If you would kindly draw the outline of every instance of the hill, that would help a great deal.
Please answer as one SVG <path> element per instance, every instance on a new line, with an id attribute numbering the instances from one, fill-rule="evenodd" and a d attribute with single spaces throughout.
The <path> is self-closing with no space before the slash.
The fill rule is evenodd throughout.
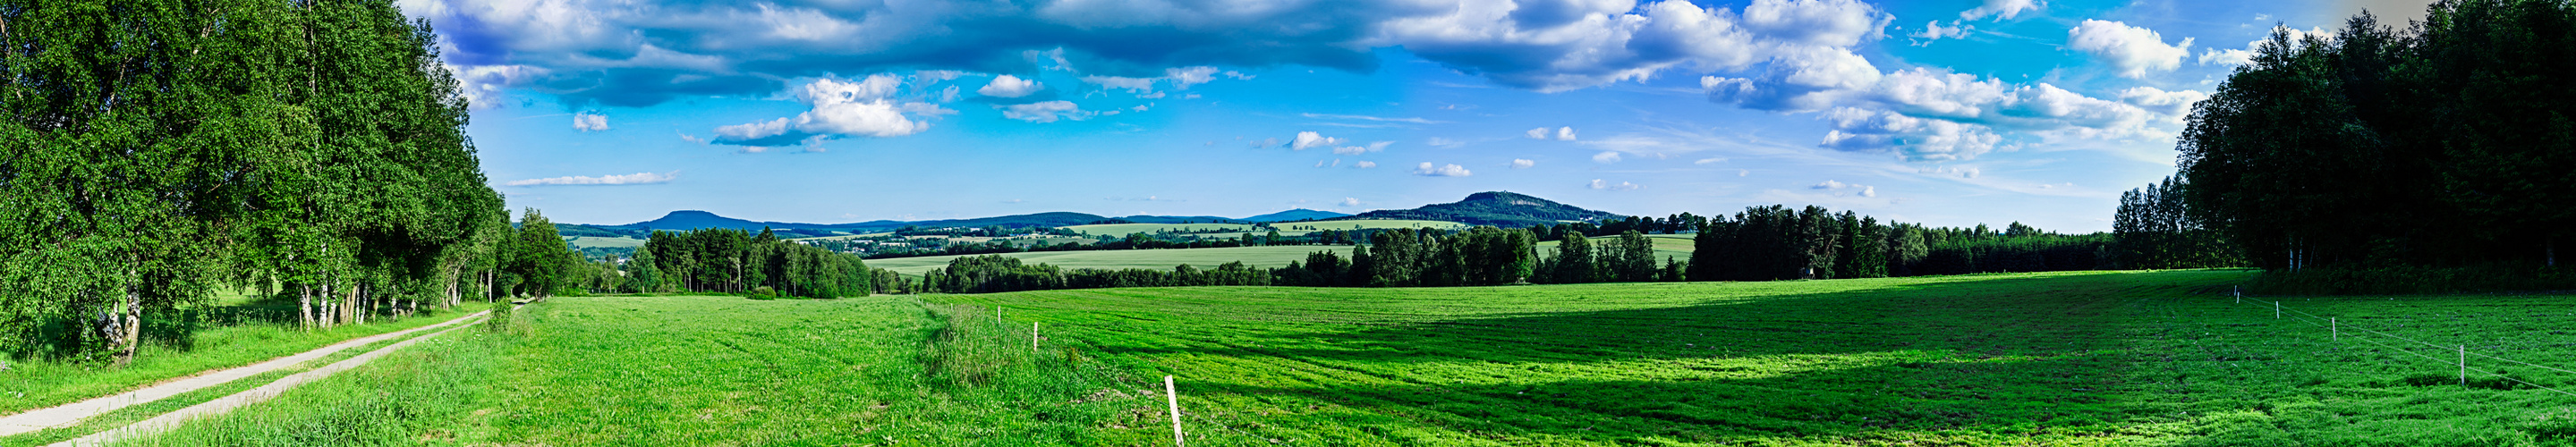
<path id="1" fill-rule="evenodd" d="M 1327 219 L 1350 216 L 1350 214 L 1299 208 L 1285 211 L 1247 217 L 1239 220 L 1254 222 L 1271 222 L 1317 220 Z"/>
<path id="2" fill-rule="evenodd" d="M 1475 193 L 1458 202 L 1443 204 L 1434 204 L 1408 210 L 1376 210 L 1338 219 L 1401 219 L 1446 221 L 1511 228 L 1575 221 L 1595 222 L 1625 217 L 1617 214 L 1585 209 L 1523 194 L 1497 191 Z"/>

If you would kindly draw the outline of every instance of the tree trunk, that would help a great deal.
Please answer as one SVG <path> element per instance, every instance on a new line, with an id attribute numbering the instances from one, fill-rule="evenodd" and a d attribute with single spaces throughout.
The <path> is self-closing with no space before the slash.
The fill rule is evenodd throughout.
<path id="1" fill-rule="evenodd" d="M 314 329 L 316 325 L 314 312 L 312 307 L 313 301 L 313 293 L 309 284 L 299 284 L 300 293 L 298 309 L 300 316 L 301 326 L 308 331 Z"/>
<path id="2" fill-rule="evenodd" d="M 140 330 L 139 311 L 141 298 L 136 286 L 128 286 L 125 291 L 121 315 L 113 317 L 122 319 L 121 329 L 116 336 L 121 346 L 115 356 L 115 365 L 122 366 L 130 364 L 137 351 Z M 129 269 L 129 277 L 133 274 Z"/>

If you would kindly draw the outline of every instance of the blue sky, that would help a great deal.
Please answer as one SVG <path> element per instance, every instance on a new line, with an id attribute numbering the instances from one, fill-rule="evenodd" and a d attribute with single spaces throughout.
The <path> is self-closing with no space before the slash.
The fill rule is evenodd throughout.
<path id="1" fill-rule="evenodd" d="M 2420 13 L 2421 3 L 2174 1 L 2100 2 L 2005 0 L 1862 2 L 1843 0 L 1722 2 L 1538 1 L 845 1 L 713 3 L 582 0 L 403 0 L 405 11 L 430 19 L 441 34 L 442 53 L 475 104 L 470 128 L 489 178 L 514 207 L 538 207 L 559 222 L 621 224 L 689 208 L 756 220 L 811 222 L 942 219 L 1042 212 L 1246 216 L 1298 207 L 1349 212 L 1454 201 L 1476 191 L 1509 190 L 1621 214 L 1729 213 L 1760 204 L 1816 205 L 1943 227 L 2018 221 L 2069 233 L 2106 230 L 2118 193 L 2170 175 L 2182 116 L 2273 26 L 2329 31 L 2364 7 L 2399 20 Z"/>

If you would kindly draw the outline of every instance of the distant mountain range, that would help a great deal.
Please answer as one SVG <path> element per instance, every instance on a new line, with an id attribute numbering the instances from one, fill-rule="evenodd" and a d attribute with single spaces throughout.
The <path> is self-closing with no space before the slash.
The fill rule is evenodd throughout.
<path id="1" fill-rule="evenodd" d="M 1275 222 L 1352 219 L 1400 219 L 1450 221 L 1478 225 L 1517 227 L 1572 221 L 1594 221 L 1624 217 L 1615 214 L 1584 209 L 1530 196 L 1507 192 L 1484 192 L 1471 195 L 1461 202 L 1428 205 L 1417 209 L 1371 211 L 1355 215 L 1301 208 L 1238 219 L 1210 216 L 1130 216 L 1113 218 L 1084 213 L 1057 212 L 965 219 L 914 221 L 885 220 L 837 224 L 822 224 L 755 221 L 726 217 L 699 210 L 673 211 L 658 219 L 621 225 L 557 224 L 559 233 L 568 236 L 645 237 L 655 230 L 688 231 L 713 228 L 734 229 L 755 232 L 767 227 L 782 237 L 813 237 L 884 232 L 912 225 L 929 228 L 1001 226 L 1017 228 L 1073 226 L 1108 221 L 1143 223 L 1222 222 Z"/>
<path id="2" fill-rule="evenodd" d="M 1364 212 L 1344 219 L 1401 219 L 1446 221 L 1511 228 L 1579 221 L 1596 222 L 1607 219 L 1617 219 L 1626 217 L 1618 214 L 1585 209 L 1531 196 L 1510 192 L 1497 191 L 1474 193 L 1458 203 L 1434 204 L 1407 210 L 1381 210 Z"/>

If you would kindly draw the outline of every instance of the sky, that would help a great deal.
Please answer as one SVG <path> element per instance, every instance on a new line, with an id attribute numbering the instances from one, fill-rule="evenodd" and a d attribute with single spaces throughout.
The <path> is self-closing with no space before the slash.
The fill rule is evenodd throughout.
<path id="1" fill-rule="evenodd" d="M 443 59 L 473 105 L 469 128 L 487 176 L 514 209 L 534 206 L 559 223 L 624 224 L 691 209 L 751 220 L 820 223 L 964 218 L 1047 212 L 1245 217 L 1299 207 L 1349 213 L 1451 202 L 1478 191 L 1512 191 L 1625 215 L 1731 214 L 1753 205 L 1811 205 L 1936 226 L 2023 223 L 2061 232 L 2108 231 L 2119 193 L 2172 175 L 2183 118 L 2275 27 L 2323 34 L 2366 7 L 2390 23 L 2422 16 L 2420 0 L 2298 2 L 1953 0 L 1883 2 L 1841 0 L 1669 1 L 1577 0 L 1141 0 L 662 2 L 643 0 L 400 0 L 406 13 L 432 22 Z"/>

